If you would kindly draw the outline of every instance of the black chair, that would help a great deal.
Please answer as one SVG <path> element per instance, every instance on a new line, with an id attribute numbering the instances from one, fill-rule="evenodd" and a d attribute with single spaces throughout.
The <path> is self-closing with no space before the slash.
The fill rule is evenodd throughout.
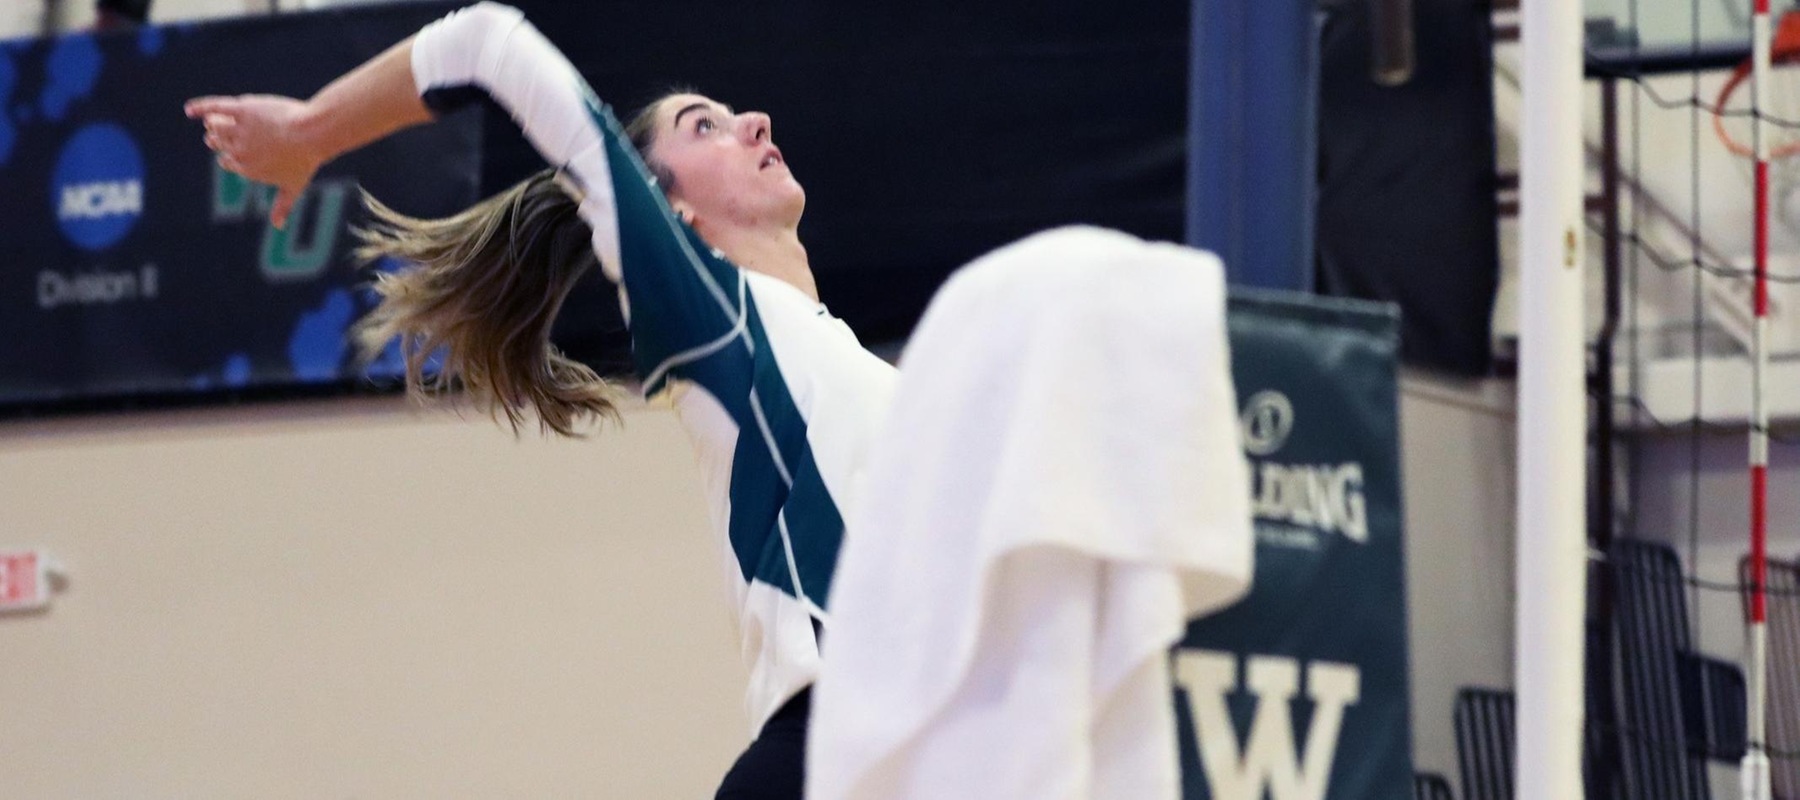
<path id="1" fill-rule="evenodd" d="M 1605 627 L 1596 620 L 1589 619 L 1586 632 L 1584 711 L 1583 768 L 1586 800 L 1629 800 L 1621 792 L 1619 743 L 1616 728 L 1617 710 L 1613 695 L 1613 655 Z"/>
<path id="2" fill-rule="evenodd" d="M 1514 748 L 1516 724 L 1513 692 L 1484 689 L 1465 688 L 1458 693 L 1453 716 L 1464 800 L 1513 800 Z"/>
<path id="3" fill-rule="evenodd" d="M 1512 800 L 1515 770 L 1516 718 L 1516 700 L 1513 692 L 1485 689 L 1464 689 L 1459 694 L 1453 715 L 1465 800 Z M 1588 800 L 1613 800 L 1624 797 L 1618 791 L 1616 761 L 1616 738 L 1610 735 L 1610 724 L 1596 722 L 1611 705 L 1598 700 L 1597 693 L 1589 690 L 1586 704 L 1589 723 L 1584 742 L 1583 765 Z M 1602 653 L 1594 647 L 1590 635 L 1589 654 Z M 1602 685 L 1594 682 L 1590 671 L 1590 687 Z"/>
<path id="4" fill-rule="evenodd" d="M 1691 637 L 1686 603 L 1687 581 L 1675 551 L 1665 545 L 1623 538 L 1614 542 L 1608 552 L 1614 588 L 1614 665 L 1618 679 L 1616 720 L 1622 795 L 1637 800 L 1711 800 L 1705 767 L 1708 758 L 1734 762 L 1743 753 L 1743 675 L 1735 665 L 1696 654 Z"/>
<path id="5" fill-rule="evenodd" d="M 1415 773 L 1413 800 L 1454 800 L 1454 795 L 1450 786 L 1443 776 L 1430 773 Z"/>
<path id="6" fill-rule="evenodd" d="M 1769 662 L 1767 708 L 1767 746 L 1776 753 L 1793 753 L 1800 750 L 1800 563 L 1770 560 L 1767 565 L 1767 641 Z M 1771 770 L 1773 796 L 1779 800 L 1800 800 L 1800 761 L 1792 758 L 1774 758 Z M 1747 557 L 1741 565 L 1741 573 L 1745 587 L 1750 586 L 1750 566 Z M 1746 590 L 1745 595 L 1747 621 L 1749 594 Z"/>

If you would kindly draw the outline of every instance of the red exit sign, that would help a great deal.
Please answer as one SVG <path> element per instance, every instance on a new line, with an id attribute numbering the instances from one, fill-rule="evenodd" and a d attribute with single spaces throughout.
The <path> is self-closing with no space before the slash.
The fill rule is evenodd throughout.
<path id="1" fill-rule="evenodd" d="M 0 612 L 40 609 L 48 605 L 52 591 L 52 573 L 55 569 L 54 563 L 46 552 L 39 550 L 23 550 L 19 551 L 0 551 Z"/>

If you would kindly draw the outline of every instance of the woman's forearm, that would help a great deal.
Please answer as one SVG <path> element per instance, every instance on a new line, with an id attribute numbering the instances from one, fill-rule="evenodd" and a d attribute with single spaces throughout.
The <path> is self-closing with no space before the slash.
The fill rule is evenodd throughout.
<path id="1" fill-rule="evenodd" d="M 320 166 L 345 153 L 433 117 L 415 91 L 411 57 L 415 37 L 402 42 L 326 86 L 307 101 L 273 95 L 203 96 L 186 102 L 184 114 L 205 124 L 204 142 L 224 169 L 278 188 L 270 210 L 270 223 L 280 228 Z"/>
<path id="2" fill-rule="evenodd" d="M 411 66 L 412 36 L 333 81 L 311 97 L 296 124 L 298 137 L 323 163 L 411 126 L 431 121 L 433 116 L 418 95 Z"/>

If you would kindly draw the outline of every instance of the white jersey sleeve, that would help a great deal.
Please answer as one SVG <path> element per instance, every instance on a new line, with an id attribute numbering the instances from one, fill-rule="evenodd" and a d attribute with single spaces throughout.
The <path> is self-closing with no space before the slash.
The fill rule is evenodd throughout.
<path id="1" fill-rule="evenodd" d="M 734 342 L 745 342 L 746 290 L 742 273 L 676 217 L 610 109 L 602 103 L 565 57 L 516 9 L 490 1 L 455 11 L 422 29 L 413 42 L 411 64 L 417 91 L 428 107 L 440 112 L 486 97 L 506 111 L 542 156 L 576 185 L 582 219 L 593 229 L 593 247 L 607 276 L 619 284 L 632 337 L 634 366 L 647 394 L 655 393 L 672 377 L 712 383 L 695 364 L 719 354 Z"/>

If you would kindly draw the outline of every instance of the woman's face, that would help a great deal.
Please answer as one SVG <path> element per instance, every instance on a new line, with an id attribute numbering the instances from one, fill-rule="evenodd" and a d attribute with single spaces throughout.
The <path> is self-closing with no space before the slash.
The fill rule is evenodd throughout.
<path id="1" fill-rule="evenodd" d="M 804 207 L 805 195 L 772 141 L 770 117 L 760 112 L 734 113 L 729 107 L 698 94 L 676 94 L 660 100 L 654 113 L 655 135 L 648 156 L 668 170 L 675 180 L 668 199 L 698 229 L 714 226 L 754 227 L 797 224 Z"/>

